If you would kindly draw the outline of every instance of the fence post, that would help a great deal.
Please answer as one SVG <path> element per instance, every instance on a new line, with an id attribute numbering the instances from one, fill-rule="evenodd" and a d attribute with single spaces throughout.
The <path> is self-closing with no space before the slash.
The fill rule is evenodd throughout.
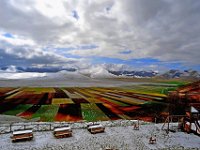
<path id="1" fill-rule="evenodd" d="M 10 132 L 12 132 L 12 122 L 10 125 Z"/>

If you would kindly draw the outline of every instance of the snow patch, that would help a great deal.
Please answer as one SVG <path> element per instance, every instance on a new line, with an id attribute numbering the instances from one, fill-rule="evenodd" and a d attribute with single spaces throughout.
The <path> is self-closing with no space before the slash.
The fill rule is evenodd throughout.
<path id="1" fill-rule="evenodd" d="M 25 72 L 15 73 L 7 72 L 4 72 L 0 73 L 0 79 L 24 79 L 35 78 L 39 78 L 47 76 L 46 75 L 46 73 L 37 73 L 33 72 L 35 73 L 31 72 Z"/>
<path id="2" fill-rule="evenodd" d="M 93 67 L 81 70 L 79 72 L 82 74 L 88 75 L 92 78 L 111 78 L 116 77 L 116 76 L 108 72 L 109 71 L 104 68 L 105 67 L 99 66 L 93 66 Z"/>

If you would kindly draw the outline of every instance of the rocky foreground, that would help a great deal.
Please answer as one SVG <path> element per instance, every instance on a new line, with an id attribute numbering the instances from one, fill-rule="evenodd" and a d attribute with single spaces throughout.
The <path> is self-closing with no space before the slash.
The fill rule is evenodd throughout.
<path id="1" fill-rule="evenodd" d="M 90 134 L 86 129 L 73 129 L 73 136 L 69 138 L 57 139 L 54 138 L 52 132 L 48 131 L 42 132 L 34 132 L 34 139 L 31 141 L 12 143 L 10 139 L 11 134 L 0 134 L 0 149 L 3 150 L 64 150 L 62 149 L 69 150 L 103 150 L 107 148 L 122 150 L 138 150 L 161 149 L 172 149 L 176 150 L 189 149 L 198 150 L 200 146 L 200 137 L 193 134 L 189 134 L 181 132 L 172 133 L 166 134 L 166 132 L 161 129 L 162 124 L 149 124 L 147 125 L 141 125 L 139 130 L 134 130 L 132 126 L 120 127 L 122 126 L 116 127 L 106 127 L 105 133 L 94 134 Z M 157 135 L 157 144 L 149 144 L 149 139 L 151 135 Z"/>

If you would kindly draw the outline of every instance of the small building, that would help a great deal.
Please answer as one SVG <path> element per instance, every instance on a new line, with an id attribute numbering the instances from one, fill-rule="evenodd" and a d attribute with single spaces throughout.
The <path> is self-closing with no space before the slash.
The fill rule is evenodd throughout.
<path id="1" fill-rule="evenodd" d="M 190 110 L 189 112 L 186 112 L 186 117 L 184 119 L 184 126 L 183 124 L 184 128 L 184 132 L 185 131 L 188 133 L 192 132 L 199 135 L 200 131 L 199 116 L 199 112 L 193 105 L 192 107 L 191 105 Z"/>
<path id="2" fill-rule="evenodd" d="M 12 142 L 14 142 L 22 140 L 32 140 L 33 138 L 33 134 L 32 130 L 20 130 L 18 131 L 13 131 L 13 135 L 11 136 Z"/>
<path id="3" fill-rule="evenodd" d="M 53 133 L 56 138 L 60 138 L 71 137 L 72 135 L 72 129 L 69 127 L 57 127 L 59 128 L 55 128 Z"/>
<path id="4" fill-rule="evenodd" d="M 199 117 L 199 112 L 195 107 L 191 106 L 190 110 L 190 114 L 192 118 L 193 119 L 197 119 L 198 121 Z"/>
<path id="5" fill-rule="evenodd" d="M 88 125 L 88 131 L 93 134 L 100 133 L 105 131 L 105 127 L 104 127 L 100 124 L 94 124 L 92 125 Z"/>

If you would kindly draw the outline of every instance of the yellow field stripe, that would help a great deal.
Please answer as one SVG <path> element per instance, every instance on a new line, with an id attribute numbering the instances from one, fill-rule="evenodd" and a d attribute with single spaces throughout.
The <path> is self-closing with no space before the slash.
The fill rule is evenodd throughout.
<path id="1" fill-rule="evenodd" d="M 74 103 L 71 99 L 67 98 L 53 98 L 52 100 L 52 104 L 74 104 Z"/>

